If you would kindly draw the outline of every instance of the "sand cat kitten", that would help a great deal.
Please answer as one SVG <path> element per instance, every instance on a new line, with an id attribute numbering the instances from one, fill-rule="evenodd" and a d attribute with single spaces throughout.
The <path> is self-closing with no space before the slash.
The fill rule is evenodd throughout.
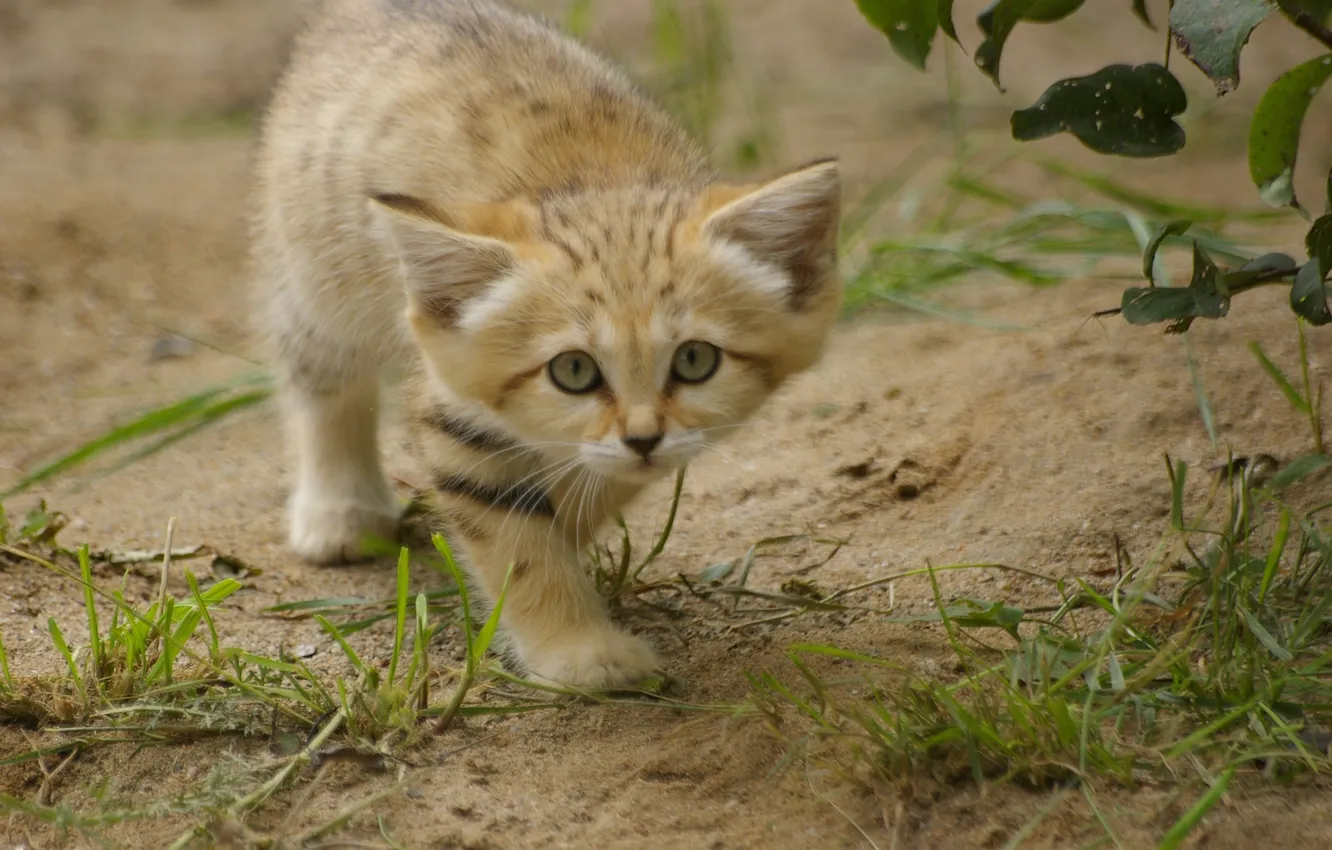
<path id="1" fill-rule="evenodd" d="M 613 626 L 578 557 L 598 527 L 656 476 L 683 466 L 712 441 L 750 415 L 785 379 L 817 361 L 840 303 L 835 251 L 840 189 L 836 162 L 819 162 L 755 186 L 719 183 L 693 142 L 617 70 L 534 17 L 482 0 L 329 0 L 299 42 L 262 130 L 254 253 L 299 462 L 290 512 L 290 544 L 309 560 L 330 563 L 354 557 L 365 534 L 393 535 L 400 509 L 382 473 L 376 440 L 379 367 L 406 354 L 422 365 L 411 389 L 421 462 L 432 477 L 436 510 L 478 584 L 493 597 L 511 564 L 515 564 L 503 619 L 511 651 L 533 676 L 578 686 L 630 683 L 656 669 L 650 646 Z"/>

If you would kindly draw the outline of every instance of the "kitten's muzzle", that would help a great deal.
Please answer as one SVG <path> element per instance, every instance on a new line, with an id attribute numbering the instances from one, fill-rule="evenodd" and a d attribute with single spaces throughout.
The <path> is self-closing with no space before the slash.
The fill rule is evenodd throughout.
<path id="1" fill-rule="evenodd" d="M 627 447 L 639 455 L 646 461 L 654 450 L 662 441 L 663 435 L 659 433 L 654 435 L 642 436 L 625 436 L 621 439 Z"/>

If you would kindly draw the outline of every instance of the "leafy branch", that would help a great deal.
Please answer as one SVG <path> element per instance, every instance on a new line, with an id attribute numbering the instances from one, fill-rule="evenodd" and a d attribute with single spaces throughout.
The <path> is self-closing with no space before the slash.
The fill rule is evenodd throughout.
<path id="1" fill-rule="evenodd" d="M 1283 15 L 1293 24 L 1303 30 L 1330 50 L 1332 50 L 1332 29 L 1325 24 L 1328 14 L 1324 10 L 1321 21 L 1317 14 L 1301 4 L 1292 3 L 1288 0 L 1283 0 L 1279 3 Z M 1326 2 L 1321 6 L 1328 6 Z"/>
<path id="2" fill-rule="evenodd" d="M 1166 64 L 1150 63 L 1139 65 L 1113 64 L 1086 76 L 1063 79 L 1051 85 L 1032 106 L 1013 112 L 1010 131 L 1017 141 L 1034 141 L 1067 132 L 1097 153 L 1136 158 L 1169 156 L 1184 148 L 1187 135 L 1176 119 L 1189 105 L 1184 88 Z M 1329 173 L 1327 211 L 1312 222 L 1306 238 L 1308 257 L 1302 263 L 1278 253 L 1255 258 L 1236 268 L 1221 268 L 1195 244 L 1193 274 L 1188 287 L 1158 286 L 1153 271 L 1155 253 L 1165 235 L 1182 235 L 1191 224 L 1177 221 L 1166 224 L 1148 248 L 1144 271 L 1149 286 L 1127 289 L 1120 307 L 1100 314 L 1122 314 L 1131 324 L 1169 322 L 1168 332 L 1185 332 L 1194 319 L 1226 316 L 1233 296 L 1261 286 L 1289 284 L 1291 308 L 1314 326 L 1330 323 L 1328 281 L 1332 271 L 1332 177 Z M 1170 5 L 1168 28 L 1173 47 L 1205 73 L 1221 97 L 1240 85 L 1240 55 L 1254 30 L 1274 13 L 1332 51 L 1332 0 L 1175 0 Z M 1294 180 L 1301 130 L 1313 99 L 1332 75 L 1332 52 L 1294 66 L 1272 83 L 1263 95 L 1250 122 L 1247 153 L 1250 176 L 1261 198 L 1272 207 L 1288 207 L 1311 219 L 1295 194 Z M 868 21 L 883 32 L 898 55 L 923 71 L 939 30 L 961 46 L 952 14 L 953 0 L 855 0 Z M 976 66 L 1000 88 L 1000 62 L 1005 44 L 1019 23 L 1050 24 L 1074 14 L 1085 0 L 994 0 L 976 19 L 982 40 L 972 55 Z M 1133 0 L 1131 11 L 1149 28 L 1156 29 L 1142 0 Z"/>

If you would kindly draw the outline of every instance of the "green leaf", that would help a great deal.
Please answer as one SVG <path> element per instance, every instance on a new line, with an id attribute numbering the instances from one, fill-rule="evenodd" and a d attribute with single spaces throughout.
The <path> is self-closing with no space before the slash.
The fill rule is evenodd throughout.
<path id="1" fill-rule="evenodd" d="M 1327 467 L 1332 465 L 1332 458 L 1322 454 L 1310 454 L 1294 460 L 1276 474 L 1269 483 L 1272 490 L 1279 491 Z"/>
<path id="2" fill-rule="evenodd" d="M 978 25 L 987 37 L 977 49 L 974 59 L 977 65 L 1002 90 L 999 81 L 999 64 L 1004 45 L 1016 24 L 1023 20 L 1043 23 L 1058 20 L 1074 12 L 1083 4 L 1083 0 L 996 0 L 978 16 Z"/>
<path id="3" fill-rule="evenodd" d="M 1195 316 L 1197 307 L 1193 293 L 1188 288 L 1178 287 L 1152 287 L 1148 288 L 1130 287 L 1124 291 L 1121 303 L 1121 310 L 1124 319 L 1134 325 L 1143 325 L 1169 321 L 1180 321 Z"/>
<path id="4" fill-rule="evenodd" d="M 1332 15 L 1332 0 L 1278 0 L 1278 5 L 1286 12 L 1292 14 L 1306 14 L 1313 17 L 1318 23 L 1328 23 Z"/>
<path id="5" fill-rule="evenodd" d="M 1288 255 L 1276 251 L 1248 260 L 1241 267 L 1221 272 L 1217 287 L 1219 291 L 1228 294 L 1233 294 L 1261 281 L 1276 281 L 1293 279 L 1299 267 L 1297 261 Z"/>
<path id="6" fill-rule="evenodd" d="M 1275 274 L 1292 274 L 1298 269 L 1298 263 L 1291 256 L 1278 252 L 1271 252 L 1250 260 L 1238 269 L 1227 272 L 1224 276 L 1228 286 L 1232 286 Z"/>
<path id="7" fill-rule="evenodd" d="M 1332 212 L 1315 220 L 1306 236 L 1305 242 L 1309 257 L 1318 260 L 1325 272 L 1332 271 Z"/>
<path id="8" fill-rule="evenodd" d="M 1187 232 L 1192 225 L 1192 221 L 1187 219 L 1176 219 L 1160 226 L 1146 246 L 1143 257 L 1143 277 L 1154 285 L 1156 281 L 1155 266 L 1156 256 L 1161 246 L 1166 239 L 1175 236 L 1180 236 Z"/>
<path id="9" fill-rule="evenodd" d="M 940 29 L 951 39 L 956 43 L 960 43 L 957 35 L 952 12 L 954 0 L 938 0 L 937 18 Z"/>
<path id="10" fill-rule="evenodd" d="M 1088 76 L 1062 80 L 1050 86 L 1032 107 L 1015 112 L 1011 117 L 1012 136 L 1019 141 L 1033 141 L 1064 132 L 1070 132 L 1085 145 L 1098 153 L 1141 158 L 1162 156 L 1176 153 L 1185 143 L 1184 129 L 1172 119 L 1187 108 L 1187 97 L 1182 87 L 1170 71 L 1158 64 L 1151 63 L 1137 66 L 1110 65 Z"/>
<path id="11" fill-rule="evenodd" d="M 946 618 L 959 626 L 971 628 L 1000 628 L 1017 638 L 1017 628 L 1025 619 L 1025 610 L 998 602 L 990 603 L 968 599 L 962 599 L 945 608 L 943 614 L 936 613 L 922 616 L 921 621 L 929 621 Z"/>
<path id="12" fill-rule="evenodd" d="M 1219 96 L 1232 91 L 1239 83 L 1239 57 L 1253 30 L 1277 8 L 1273 0 L 1175 0 L 1170 9 L 1170 29 L 1178 48 L 1213 81 Z"/>
<path id="13" fill-rule="evenodd" d="M 939 24 L 939 9 L 919 0 L 855 0 L 862 15 L 875 27 L 886 35 L 893 49 L 899 56 L 923 71 Z"/>
<path id="14" fill-rule="evenodd" d="M 1228 314 L 1230 298 L 1224 287 L 1224 280 L 1217 267 L 1195 241 L 1193 275 L 1188 288 L 1167 287 L 1129 288 L 1124 292 L 1121 307 L 1123 317 L 1131 324 L 1140 325 L 1172 320 L 1168 333 L 1180 333 L 1186 331 L 1195 318 L 1220 318 Z"/>
<path id="15" fill-rule="evenodd" d="M 1293 179 L 1302 124 L 1313 98 L 1332 73 L 1332 53 L 1298 65 L 1279 77 L 1265 92 L 1252 118 L 1249 135 L 1248 152 L 1250 175 L 1264 201 L 1273 206 L 1299 207 L 1293 188 Z"/>
<path id="16" fill-rule="evenodd" d="M 1310 259 L 1297 273 L 1290 294 L 1290 304 L 1293 311 L 1312 325 L 1319 326 L 1332 323 L 1332 312 L 1329 308 L 1327 288 L 1325 284 L 1326 273 L 1322 264 L 1318 259 Z"/>
<path id="17" fill-rule="evenodd" d="M 1310 259 L 1298 272 L 1290 296 L 1291 307 L 1299 315 L 1314 325 L 1324 325 L 1332 322 L 1332 311 L 1329 307 L 1327 287 L 1325 283 L 1332 272 L 1332 214 L 1327 214 L 1315 220 L 1306 237 L 1306 246 Z"/>
<path id="18" fill-rule="evenodd" d="M 1038 0 L 1030 4 L 1027 9 L 1022 15 L 1022 20 L 1038 23 L 1048 23 L 1060 20 L 1078 10 L 1083 4 L 1085 0 Z M 979 16 L 984 19 L 989 13 L 988 9 Z M 998 2 L 992 5 L 998 6 Z"/>

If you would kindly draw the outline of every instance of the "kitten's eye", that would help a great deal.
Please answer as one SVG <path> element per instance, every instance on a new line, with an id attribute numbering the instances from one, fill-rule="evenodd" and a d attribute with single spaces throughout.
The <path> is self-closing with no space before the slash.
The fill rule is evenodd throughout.
<path id="1" fill-rule="evenodd" d="M 592 355 L 582 351 L 568 351 L 555 356 L 548 364 L 548 372 L 551 380 L 559 389 L 571 393 L 579 394 L 589 392 L 599 387 L 602 382 L 602 375 Z"/>
<path id="2" fill-rule="evenodd" d="M 688 341 L 679 346 L 674 355 L 672 366 L 672 376 L 679 381 L 690 383 L 699 383 L 707 380 L 714 375 L 721 362 L 721 350 L 710 343 L 699 341 Z"/>

